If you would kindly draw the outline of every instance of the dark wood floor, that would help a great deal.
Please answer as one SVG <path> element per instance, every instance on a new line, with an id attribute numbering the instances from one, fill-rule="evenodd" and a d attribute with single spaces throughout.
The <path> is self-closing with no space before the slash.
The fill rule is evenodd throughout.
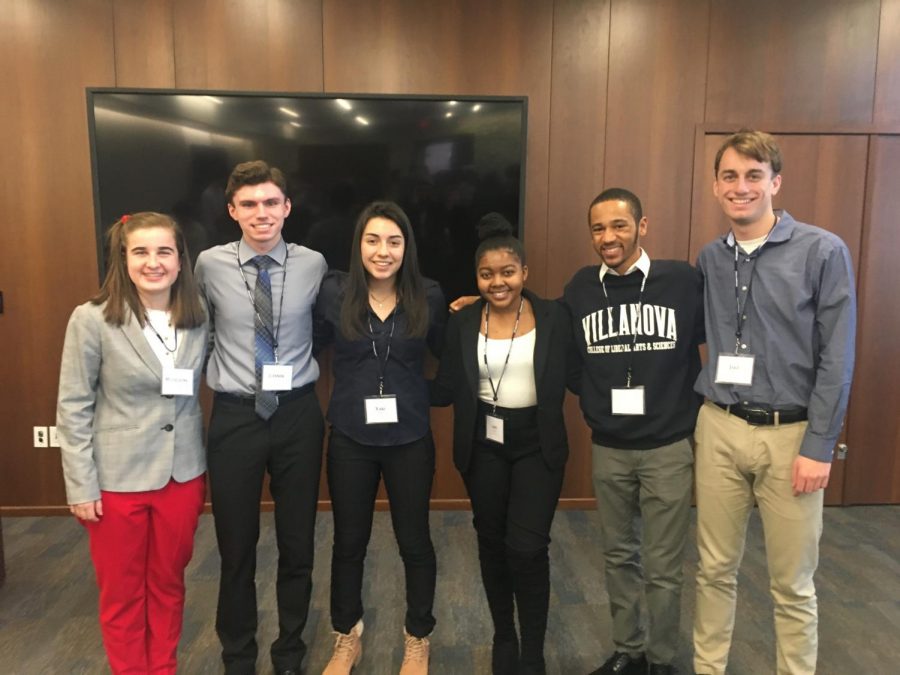
<path id="1" fill-rule="evenodd" d="M 4 518 L 3 522 L 8 578 L 0 593 L 0 674 L 36 675 L 107 672 L 96 619 L 96 592 L 84 533 L 72 518 Z M 827 508 L 818 583 L 820 615 L 820 674 L 896 673 L 900 662 L 900 507 Z M 594 512 L 560 511 L 554 524 L 552 554 L 552 594 L 547 647 L 548 672 L 581 675 L 595 668 L 610 650 L 608 605 L 597 542 L 597 521 Z M 436 612 L 438 622 L 432 641 L 432 674 L 488 673 L 491 627 L 480 585 L 470 515 L 466 512 L 433 512 L 432 523 L 439 564 Z M 402 655 L 403 595 L 399 560 L 387 513 L 377 512 L 365 582 L 366 626 L 361 674 L 397 673 Z M 741 577 L 737 623 L 729 673 L 751 675 L 774 672 L 773 631 L 760 523 L 754 514 Z M 188 572 L 187 606 L 180 655 L 180 672 L 190 675 L 221 672 L 213 625 L 218 563 L 211 517 L 202 516 L 195 555 Z M 306 672 L 319 673 L 330 655 L 331 643 L 328 602 L 331 513 L 319 514 L 314 596 L 305 636 L 311 647 Z M 266 651 L 277 629 L 273 588 L 275 552 L 271 514 L 264 514 L 259 553 L 260 645 L 259 673 L 271 673 Z M 690 620 L 693 611 L 695 552 L 692 530 L 686 568 L 681 651 L 677 663 L 682 672 L 690 672 Z"/>

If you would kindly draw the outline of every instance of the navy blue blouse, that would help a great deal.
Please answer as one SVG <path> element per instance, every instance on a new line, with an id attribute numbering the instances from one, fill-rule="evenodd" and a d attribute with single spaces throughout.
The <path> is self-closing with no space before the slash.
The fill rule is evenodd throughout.
<path id="1" fill-rule="evenodd" d="M 440 354 L 447 314 L 444 296 L 438 284 L 430 279 L 424 279 L 428 312 L 428 330 L 424 337 L 408 337 L 405 311 L 399 306 L 383 321 L 370 309 L 368 314 L 373 334 L 349 341 L 340 330 L 340 317 L 347 272 L 330 271 L 323 280 L 314 313 L 316 352 L 329 344 L 334 344 L 333 364 L 334 386 L 326 417 L 334 427 L 358 443 L 377 446 L 390 446 L 410 443 L 423 437 L 429 432 L 429 390 L 423 371 L 426 346 L 436 357 Z M 397 396 L 398 423 L 366 424 L 364 398 L 378 394 L 380 368 L 384 369 L 384 394 Z M 377 362 L 372 347 L 373 337 L 381 364 Z M 390 338 L 389 361 L 383 362 Z M 389 338 L 393 324 L 393 336 Z"/>

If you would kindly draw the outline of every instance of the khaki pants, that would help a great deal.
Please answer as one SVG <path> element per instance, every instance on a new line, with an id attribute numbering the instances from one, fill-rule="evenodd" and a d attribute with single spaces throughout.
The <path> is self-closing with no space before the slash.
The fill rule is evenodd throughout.
<path id="1" fill-rule="evenodd" d="M 792 467 L 808 423 L 803 422 L 774 426 L 753 426 L 708 402 L 701 408 L 695 434 L 699 564 L 694 632 L 694 671 L 719 675 L 725 672 L 734 624 L 738 569 L 743 555 L 748 518 L 755 501 L 758 506 L 763 526 L 774 613 L 778 674 L 815 673 L 817 652 L 817 605 L 813 576 L 818 563 L 818 547 L 822 529 L 823 490 L 794 497 L 792 489 Z"/>
<path id="2" fill-rule="evenodd" d="M 617 651 L 635 654 L 645 651 L 651 663 L 673 664 L 678 650 L 681 592 L 683 576 L 683 557 L 690 516 L 693 453 L 689 441 L 685 439 L 672 444 L 649 450 L 625 450 L 593 445 L 593 479 L 600 523 L 605 565 L 605 573 L 613 624 L 613 642 Z M 640 610 L 642 594 L 646 596 L 647 621 L 641 621 Z"/>

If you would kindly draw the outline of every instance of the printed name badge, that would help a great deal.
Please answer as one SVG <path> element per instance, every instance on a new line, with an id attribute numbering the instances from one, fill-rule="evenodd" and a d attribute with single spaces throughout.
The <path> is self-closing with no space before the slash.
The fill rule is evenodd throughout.
<path id="1" fill-rule="evenodd" d="M 717 361 L 715 384 L 731 384 L 745 386 L 750 386 L 752 383 L 753 371 L 755 357 L 752 355 L 720 354 Z"/>
<path id="2" fill-rule="evenodd" d="M 192 396 L 194 393 L 194 374 L 192 369 L 175 368 L 171 366 L 167 366 L 163 367 L 161 394 L 165 396 L 171 396 L 175 395 L 184 396 Z"/>
<path id="3" fill-rule="evenodd" d="M 645 394 L 643 386 L 627 388 L 611 388 L 612 415 L 645 415 Z"/>
<path id="4" fill-rule="evenodd" d="M 286 391 L 292 389 L 292 366 L 288 364 L 264 364 L 262 374 L 262 389 L 266 391 Z"/>
<path id="5" fill-rule="evenodd" d="M 365 398 L 365 408 L 366 424 L 377 424 L 398 423 L 398 418 L 397 397 L 394 395 L 383 395 L 379 396 L 370 396 Z"/>
<path id="6" fill-rule="evenodd" d="M 485 414 L 485 436 L 487 440 L 500 444 L 504 444 L 504 422 L 503 418 L 490 414 Z"/>

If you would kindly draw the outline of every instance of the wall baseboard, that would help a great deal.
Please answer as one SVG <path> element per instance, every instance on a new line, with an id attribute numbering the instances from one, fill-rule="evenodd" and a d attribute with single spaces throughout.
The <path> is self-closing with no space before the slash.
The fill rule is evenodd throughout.
<path id="1" fill-rule="evenodd" d="M 5 517 L 65 516 L 70 515 L 68 506 L 48 505 L 46 506 L 0 506 L 0 516 Z M 431 499 L 430 508 L 437 511 L 448 510 L 471 510 L 469 499 Z M 565 498 L 559 500 L 558 509 L 565 510 L 593 510 L 596 505 L 594 498 Z M 377 499 L 375 507 L 377 511 L 386 511 L 389 507 L 387 499 Z M 331 502 L 322 499 L 318 504 L 318 511 L 331 511 Z M 261 511 L 268 512 L 274 510 L 274 503 L 270 501 L 263 501 L 260 505 Z M 204 507 L 204 513 L 211 513 L 210 503 L 206 503 Z"/>

